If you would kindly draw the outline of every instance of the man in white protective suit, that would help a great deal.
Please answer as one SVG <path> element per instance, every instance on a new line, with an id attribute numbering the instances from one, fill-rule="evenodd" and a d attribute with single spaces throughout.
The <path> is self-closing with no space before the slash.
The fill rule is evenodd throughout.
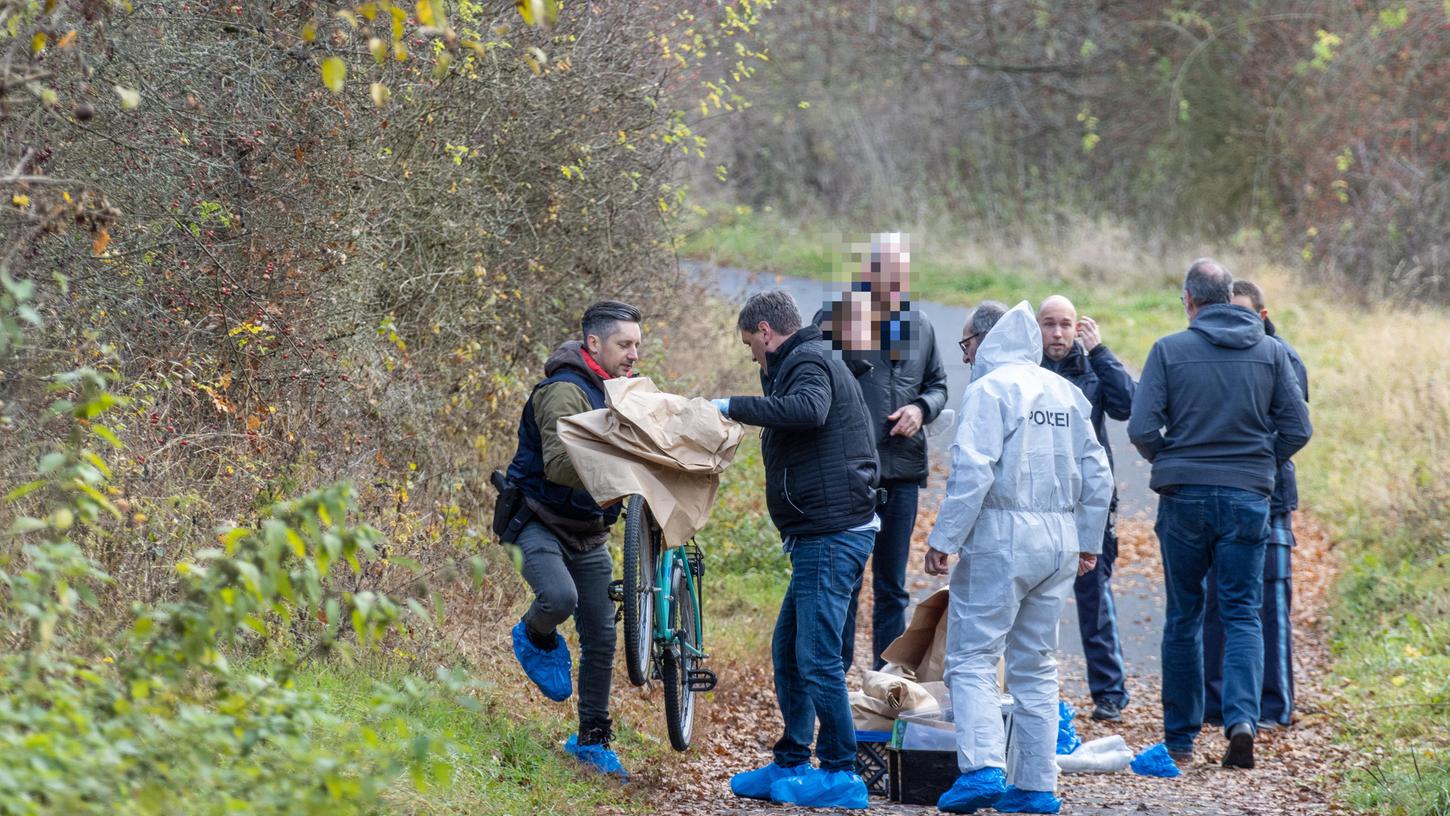
<path id="1" fill-rule="evenodd" d="M 1091 424 L 1091 406 L 1077 386 L 1040 366 L 1043 340 L 1033 311 L 1025 301 L 1006 312 L 1001 304 L 985 302 L 969 316 L 960 345 L 973 373 L 963 398 L 946 495 L 928 541 L 926 572 L 946 575 L 951 554 L 961 555 L 951 574 L 945 679 L 951 691 L 961 776 L 937 803 L 942 811 L 968 813 L 990 806 L 1002 812 L 1057 813 L 1055 752 L 1059 693 L 1055 653 L 1058 643 L 1058 621 L 1075 577 L 1094 568 L 1102 543 L 1113 486 L 1109 462 Z M 1007 689 L 1014 699 L 1012 785 L 1007 786 L 1004 728 L 995 668 L 1005 651 Z"/>

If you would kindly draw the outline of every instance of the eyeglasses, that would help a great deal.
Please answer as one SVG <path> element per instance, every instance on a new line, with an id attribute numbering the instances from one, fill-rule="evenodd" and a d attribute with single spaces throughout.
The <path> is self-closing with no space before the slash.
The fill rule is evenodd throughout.
<path id="1" fill-rule="evenodd" d="M 982 335 L 982 333 L 975 333 L 958 342 L 959 347 L 964 355 L 969 352 L 969 343 Z"/>

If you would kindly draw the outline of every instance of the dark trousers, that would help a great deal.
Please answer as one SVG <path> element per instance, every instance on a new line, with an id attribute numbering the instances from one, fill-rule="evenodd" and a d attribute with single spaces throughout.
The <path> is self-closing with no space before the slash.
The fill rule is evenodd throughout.
<path id="1" fill-rule="evenodd" d="M 887 494 L 887 504 L 877 509 L 882 528 L 876 535 L 871 561 L 871 571 L 873 583 L 872 638 L 872 669 L 879 669 L 885 664 L 880 654 L 905 630 L 905 615 L 910 599 L 906 587 L 906 574 L 910 551 L 911 538 L 918 510 L 919 486 L 916 481 L 893 480 L 881 483 Z M 857 583 L 852 593 L 843 631 L 843 663 L 846 671 L 853 665 L 858 599 L 861 583 Z"/>
<path id="2" fill-rule="evenodd" d="M 871 532 L 844 532 L 819 536 L 795 537 L 790 555 L 793 570 L 773 636 L 772 653 L 776 694 L 783 721 L 783 735 L 773 748 L 775 762 L 785 768 L 809 762 L 813 735 L 820 769 L 828 771 L 849 770 L 855 767 L 856 749 L 855 732 L 841 657 L 841 630 L 853 587 L 858 584 L 874 541 Z M 814 734 L 819 720 L 819 735 Z"/>
<path id="3" fill-rule="evenodd" d="M 1116 513 L 1111 513 L 1104 537 L 1102 552 L 1093 571 L 1076 577 L 1073 588 L 1076 600 L 1078 623 L 1086 664 L 1089 689 L 1095 703 L 1110 700 L 1122 707 L 1128 703 L 1129 697 L 1125 685 L 1125 672 L 1116 616 L 1116 610 L 1110 582 L 1118 550 L 1118 541 L 1115 529 Z"/>
<path id="4" fill-rule="evenodd" d="M 1260 701 L 1260 720 L 1288 726 L 1292 720 L 1294 701 L 1292 641 L 1292 548 L 1294 544 L 1291 512 L 1272 516 L 1270 523 L 1270 543 L 1265 556 L 1263 601 L 1260 612 L 1264 644 L 1264 668 Z M 1204 622 L 1205 693 L 1205 721 L 1222 722 L 1222 701 L 1224 636 L 1215 595 L 1216 575 L 1210 571 L 1208 582 L 1209 589 Z"/>
<path id="5" fill-rule="evenodd" d="M 612 560 L 607 544 L 582 553 L 561 543 L 547 527 L 535 520 L 524 527 L 517 541 L 523 556 L 522 575 L 535 593 L 535 600 L 523 618 L 527 630 L 542 638 L 549 636 L 570 616 L 574 616 L 579 645 L 577 688 L 580 739 L 601 729 L 607 733 L 611 726 L 608 709 L 616 641 L 615 606 L 607 594 L 613 573 Z"/>
<path id="6" fill-rule="evenodd" d="M 1263 670 L 1263 643 L 1259 612 L 1262 602 L 1264 556 L 1269 534 L 1268 497 L 1247 490 L 1217 486 L 1185 485 L 1161 494 L 1156 527 L 1164 568 L 1167 603 L 1162 641 L 1162 697 L 1165 743 L 1170 750 L 1189 751 L 1201 728 L 1204 714 L 1203 623 L 1207 575 L 1212 568 L 1218 568 L 1216 592 L 1225 638 L 1223 665 L 1223 713 L 1225 726 L 1257 723 Z"/>

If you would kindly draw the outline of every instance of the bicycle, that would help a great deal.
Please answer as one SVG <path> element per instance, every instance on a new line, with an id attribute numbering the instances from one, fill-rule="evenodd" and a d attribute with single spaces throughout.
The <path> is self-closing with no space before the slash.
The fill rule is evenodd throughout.
<path id="1" fill-rule="evenodd" d="M 688 750 L 693 735 L 696 694 L 713 690 L 719 679 L 700 664 L 709 657 L 702 647 L 703 615 L 700 584 L 704 571 L 703 554 L 693 539 L 676 547 L 663 547 L 662 532 L 641 495 L 628 498 L 623 548 L 623 579 L 612 584 L 611 595 L 620 604 L 625 633 L 625 660 L 630 682 L 637 687 L 656 679 L 662 681 L 667 729 L 672 747 L 678 751 Z"/>

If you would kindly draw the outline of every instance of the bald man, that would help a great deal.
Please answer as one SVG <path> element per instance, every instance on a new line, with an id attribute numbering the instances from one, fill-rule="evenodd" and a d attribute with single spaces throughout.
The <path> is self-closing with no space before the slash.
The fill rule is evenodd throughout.
<path id="1" fill-rule="evenodd" d="M 1092 407 L 1091 419 L 1098 441 L 1104 446 L 1111 464 L 1112 455 L 1105 423 L 1108 417 L 1124 422 L 1129 417 L 1136 385 L 1122 364 L 1101 340 L 1098 326 L 1090 316 L 1079 317 L 1071 300 L 1055 294 L 1042 302 L 1037 317 L 1044 343 L 1042 366 L 1069 380 L 1084 393 Z M 1074 584 L 1080 633 L 1087 666 L 1088 683 L 1095 705 L 1092 716 L 1096 720 L 1118 721 L 1129 700 L 1110 581 L 1118 549 L 1115 527 L 1117 496 L 1114 488 L 1101 554 L 1094 569 L 1077 577 Z"/>

